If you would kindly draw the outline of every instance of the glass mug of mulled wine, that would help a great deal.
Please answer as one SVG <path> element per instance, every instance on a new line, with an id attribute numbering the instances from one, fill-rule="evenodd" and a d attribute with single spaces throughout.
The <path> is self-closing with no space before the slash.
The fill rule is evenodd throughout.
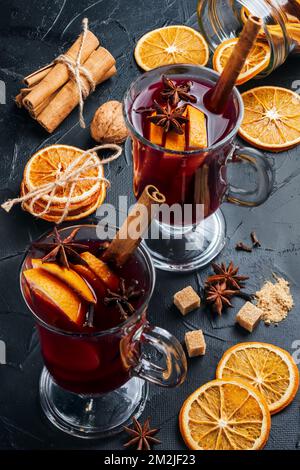
<path id="1" fill-rule="evenodd" d="M 145 241 L 157 268 L 172 271 L 191 271 L 210 263 L 225 246 L 226 225 L 224 217 L 220 209 L 221 204 L 225 201 L 250 207 L 260 205 L 269 197 L 273 184 L 273 172 L 265 156 L 250 148 L 240 148 L 234 141 L 243 118 L 244 112 L 243 102 L 240 94 L 235 87 L 229 98 L 225 109 L 220 115 L 209 112 L 206 99 L 220 77 L 217 73 L 207 68 L 190 65 L 173 65 L 160 67 L 144 74 L 132 83 L 124 98 L 124 113 L 130 136 L 126 144 L 126 151 L 133 160 L 133 182 L 135 198 L 139 197 L 145 187 L 149 184 L 156 186 L 165 197 L 167 205 L 171 208 L 175 205 L 181 207 L 181 223 L 169 212 L 166 218 L 161 214 L 154 220 L 156 237 L 149 236 Z M 233 179 L 238 180 L 234 185 L 229 182 L 229 168 L 233 168 L 246 170 L 251 181 L 248 188 L 244 181 L 245 172 L 241 175 L 234 171 Z"/>
<path id="2" fill-rule="evenodd" d="M 42 407 L 49 420 L 58 428 L 72 435 L 85 438 L 97 438 L 120 431 L 122 427 L 130 422 L 132 415 L 137 417 L 143 412 L 148 392 L 148 381 L 166 387 L 179 386 L 185 379 L 187 368 L 185 353 L 177 339 L 165 330 L 149 325 L 145 314 L 155 285 L 155 270 L 150 256 L 144 246 L 138 247 L 128 261 L 120 268 L 113 267 L 102 260 L 105 243 L 98 238 L 97 225 L 81 225 L 76 227 L 67 227 L 44 236 L 28 251 L 21 269 L 21 289 L 25 302 L 34 316 L 39 334 L 42 354 L 45 365 L 40 378 L 40 398 Z M 57 244 L 57 234 L 65 243 L 68 267 L 62 266 L 63 252 L 50 253 Z"/>

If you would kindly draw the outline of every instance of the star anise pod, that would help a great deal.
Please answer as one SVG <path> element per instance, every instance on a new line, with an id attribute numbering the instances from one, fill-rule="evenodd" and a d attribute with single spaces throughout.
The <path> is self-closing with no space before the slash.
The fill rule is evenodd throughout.
<path id="1" fill-rule="evenodd" d="M 239 290 L 243 287 L 244 282 L 250 278 L 248 276 L 238 275 L 239 267 L 235 267 L 232 261 L 231 261 L 227 268 L 224 262 L 219 265 L 215 263 L 212 263 L 212 267 L 216 275 L 209 276 L 206 282 L 209 284 L 213 284 L 217 282 L 226 282 L 227 285 Z"/>
<path id="2" fill-rule="evenodd" d="M 184 132 L 183 125 L 189 121 L 188 117 L 183 115 L 186 109 L 187 104 L 173 109 L 169 102 L 168 102 L 165 107 L 161 106 L 157 101 L 154 101 L 154 106 L 153 110 L 156 110 L 156 115 L 147 116 L 148 120 L 158 126 L 163 128 L 166 134 L 167 133 L 172 130 L 178 134 L 183 134 Z"/>
<path id="3" fill-rule="evenodd" d="M 84 265 L 88 267 L 88 265 L 85 260 L 82 259 L 77 250 L 82 251 L 89 249 L 88 245 L 83 244 L 73 241 L 76 235 L 80 229 L 80 227 L 73 230 L 70 235 L 63 239 L 62 239 L 60 234 L 56 227 L 54 227 L 53 241 L 48 243 L 40 242 L 33 243 L 33 247 L 38 249 L 47 253 L 42 259 L 42 262 L 56 262 L 60 265 L 69 269 L 71 268 L 69 262 L 76 264 Z"/>
<path id="4" fill-rule="evenodd" d="M 190 94 L 190 90 L 192 85 L 191 81 L 178 85 L 173 81 L 166 76 L 162 76 L 162 80 L 163 82 L 164 88 L 161 93 L 162 98 L 163 98 L 170 102 L 170 105 L 177 106 L 181 100 L 187 102 L 196 103 L 197 99 L 195 96 Z"/>
<path id="5" fill-rule="evenodd" d="M 130 315 L 135 312 L 135 309 L 131 303 L 131 301 L 137 299 L 144 294 L 144 289 L 137 289 L 138 281 L 134 281 L 132 285 L 126 288 L 125 281 L 122 277 L 120 280 L 120 286 L 118 292 L 113 292 L 109 289 L 107 289 L 106 297 L 104 299 L 104 304 L 108 306 L 112 305 L 116 305 L 118 307 L 122 317 L 127 320 L 129 314 Z"/>
<path id="6" fill-rule="evenodd" d="M 134 427 L 131 428 L 124 426 L 124 430 L 131 436 L 131 439 L 123 446 L 127 448 L 135 445 L 137 450 L 151 450 L 151 445 L 158 444 L 162 442 L 153 436 L 159 432 L 159 428 L 155 428 L 151 429 L 150 426 L 150 417 L 148 417 L 144 424 L 140 424 L 138 420 L 134 417 L 132 417 Z"/>
<path id="7" fill-rule="evenodd" d="M 220 315 L 222 315 L 223 307 L 232 307 L 230 300 L 231 297 L 237 294 L 237 290 L 231 290 L 227 288 L 226 282 L 218 283 L 214 285 L 209 285 L 211 286 L 207 289 L 206 298 L 207 302 L 212 304 L 212 309 Z"/>

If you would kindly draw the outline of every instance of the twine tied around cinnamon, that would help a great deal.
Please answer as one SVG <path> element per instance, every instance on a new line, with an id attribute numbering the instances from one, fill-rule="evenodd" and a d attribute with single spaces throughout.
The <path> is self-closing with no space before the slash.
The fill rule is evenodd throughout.
<path id="1" fill-rule="evenodd" d="M 0 205 L 6 212 L 10 212 L 14 205 L 30 201 L 30 213 L 36 217 L 40 218 L 48 212 L 54 200 L 57 189 L 65 186 L 71 184 L 70 189 L 62 216 L 56 223 L 58 224 L 63 222 L 67 216 L 75 188 L 77 183 L 81 181 L 101 181 L 106 184 L 106 187 L 110 187 L 110 182 L 107 178 L 100 176 L 79 176 L 84 172 L 94 168 L 98 168 L 115 160 L 121 155 L 122 149 L 119 145 L 113 144 L 104 144 L 82 152 L 78 157 L 73 160 L 63 173 L 58 166 L 55 181 L 41 185 L 35 189 L 30 191 L 26 195 L 16 198 L 8 200 Z M 116 151 L 112 155 L 104 159 L 95 162 L 95 152 L 105 149 L 111 149 Z M 36 212 L 34 208 L 35 203 L 47 195 L 49 199 L 45 208 L 42 212 Z M 83 160 L 88 154 L 89 156 L 84 162 Z M 81 166 L 76 168 L 77 164 Z"/>
<path id="2" fill-rule="evenodd" d="M 75 61 L 69 57 L 63 54 L 59 55 L 52 63 L 54 64 L 59 63 L 65 64 L 70 74 L 70 78 L 76 83 L 79 97 L 79 122 L 81 127 L 84 128 L 86 127 L 84 119 L 83 114 L 84 101 L 90 93 L 94 91 L 96 87 L 96 84 L 91 74 L 85 67 L 81 65 L 81 58 L 82 52 L 88 29 L 88 18 L 84 18 L 82 22 L 82 26 L 83 30 L 81 37 L 81 41 L 77 56 Z M 85 77 L 87 81 L 89 86 L 87 88 L 81 77 L 81 75 Z"/>

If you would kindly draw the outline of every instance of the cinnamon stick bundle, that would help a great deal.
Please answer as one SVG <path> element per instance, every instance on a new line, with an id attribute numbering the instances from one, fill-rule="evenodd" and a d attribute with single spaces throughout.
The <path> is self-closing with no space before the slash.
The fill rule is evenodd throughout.
<path id="1" fill-rule="evenodd" d="M 54 131 L 57 127 L 71 112 L 79 103 L 79 95 L 75 81 L 69 80 L 38 116 L 37 121 L 50 133 Z M 111 54 L 104 48 L 101 47 L 94 51 L 84 64 L 85 68 L 89 71 L 96 85 L 100 84 L 102 82 L 116 73 L 115 60 Z M 83 83 L 88 86 L 87 80 L 82 76 Z M 98 67 L 100 63 L 102 67 Z"/>
<path id="2" fill-rule="evenodd" d="M 81 94 L 80 85 L 90 92 L 94 89 L 93 87 L 101 83 L 116 74 L 115 58 L 103 47 L 99 47 L 99 40 L 92 32 L 87 29 L 87 19 L 85 19 L 86 25 L 86 29 L 76 40 L 62 58 L 64 60 L 70 61 L 73 69 L 73 73 L 65 62 L 54 62 L 32 73 L 23 79 L 28 88 L 22 88 L 15 99 L 16 105 L 27 109 L 31 117 L 35 119 L 50 133 L 54 131 L 59 125 L 71 112 L 80 102 L 81 120 L 83 103 Z M 78 78 L 74 79 L 74 73 L 76 61 L 80 55 L 80 65 L 83 69 L 79 69 L 80 81 L 78 85 Z"/>
<path id="3" fill-rule="evenodd" d="M 69 80 L 69 73 L 65 64 L 57 63 L 51 70 L 34 88 L 26 97 L 24 100 L 24 106 L 29 110 L 36 108 L 41 103 L 55 92 Z M 91 31 L 87 31 L 86 37 L 83 45 L 81 57 L 81 64 L 83 64 L 95 50 L 99 45 L 99 41 L 95 35 Z M 75 61 L 79 51 L 82 39 L 81 34 L 65 55 L 74 61 Z"/>

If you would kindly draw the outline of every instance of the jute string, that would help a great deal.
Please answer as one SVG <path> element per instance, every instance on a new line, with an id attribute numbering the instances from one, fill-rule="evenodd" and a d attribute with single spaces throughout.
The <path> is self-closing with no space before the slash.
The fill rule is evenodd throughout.
<path id="1" fill-rule="evenodd" d="M 75 61 L 69 57 L 63 54 L 59 55 L 53 62 L 53 64 L 60 63 L 66 65 L 70 75 L 70 79 L 75 81 L 77 87 L 79 98 L 79 122 L 81 127 L 84 128 L 86 127 L 83 115 L 84 101 L 90 93 L 94 91 L 96 87 L 96 84 L 90 72 L 85 67 L 81 65 L 81 57 L 84 44 L 88 30 L 88 19 L 84 18 L 82 22 L 82 30 L 81 41 L 77 56 Z M 82 76 L 87 80 L 89 86 L 87 87 L 83 81 Z"/>
<path id="2" fill-rule="evenodd" d="M 30 201 L 29 210 L 31 214 L 39 218 L 48 213 L 49 210 L 54 201 L 58 188 L 63 188 L 70 184 L 70 189 L 68 194 L 66 203 L 61 217 L 56 223 L 58 224 L 64 221 L 68 214 L 73 195 L 77 184 L 84 181 L 101 181 L 105 183 L 108 188 L 111 182 L 106 178 L 101 176 L 81 176 L 82 173 L 94 168 L 98 168 L 115 160 L 121 155 L 122 149 L 119 145 L 113 144 L 104 144 L 85 151 L 72 161 L 62 173 L 60 165 L 58 166 L 54 181 L 41 185 L 35 189 L 28 192 L 26 195 L 6 201 L 1 206 L 6 212 L 10 211 L 14 205 Z M 47 195 L 48 201 L 43 212 L 37 212 L 34 208 L 35 203 Z M 104 159 L 100 160 L 94 152 L 104 149 L 116 150 L 112 155 Z M 95 162 L 95 156 L 98 161 Z"/>

